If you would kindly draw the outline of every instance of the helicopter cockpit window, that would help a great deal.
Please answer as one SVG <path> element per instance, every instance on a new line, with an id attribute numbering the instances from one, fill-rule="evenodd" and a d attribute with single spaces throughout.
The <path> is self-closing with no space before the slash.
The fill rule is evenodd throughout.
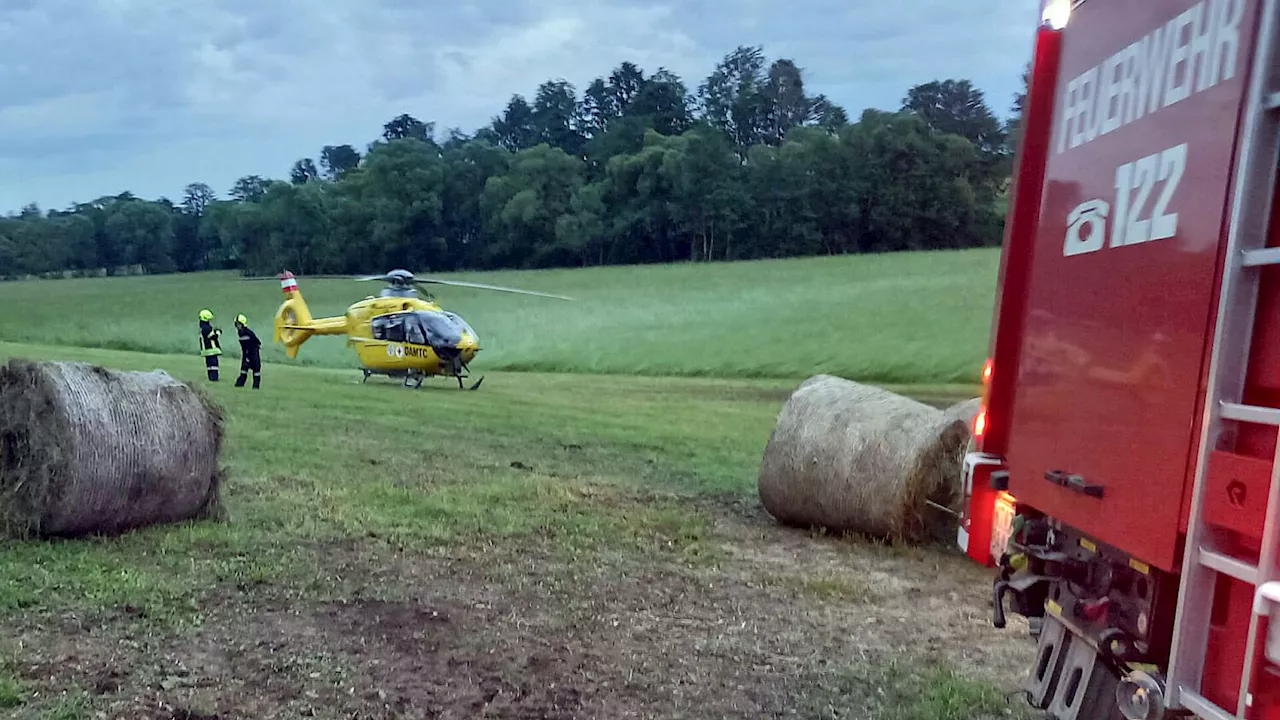
<path id="1" fill-rule="evenodd" d="M 470 334 L 475 341 L 479 341 L 478 333 L 460 316 L 455 313 L 448 311 L 443 311 L 443 314 L 462 330 Z"/>
<path id="2" fill-rule="evenodd" d="M 405 317 L 405 336 L 407 342 L 424 345 L 428 343 L 420 322 L 415 315 L 409 315 Z"/>
<path id="3" fill-rule="evenodd" d="M 405 342 L 405 335 L 404 316 L 386 316 L 373 319 L 371 324 L 374 339 L 395 342 Z"/>
<path id="4" fill-rule="evenodd" d="M 461 339 L 460 327 L 453 322 L 450 318 L 441 312 L 429 311 L 417 311 L 415 315 L 417 320 L 425 331 L 427 340 L 433 347 L 446 346 L 455 346 Z"/>

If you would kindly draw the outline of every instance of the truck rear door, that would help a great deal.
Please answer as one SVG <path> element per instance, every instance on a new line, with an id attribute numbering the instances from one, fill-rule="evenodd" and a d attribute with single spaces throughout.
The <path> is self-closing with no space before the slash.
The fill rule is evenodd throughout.
<path id="1" fill-rule="evenodd" d="M 1052 140 L 1028 286 L 1017 382 L 1009 412 L 1010 491 L 1018 500 L 1163 569 L 1176 571 L 1180 512 L 1196 439 L 1194 433 L 1218 280 L 1232 166 L 1254 38 L 1259 0 L 1094 0 L 1077 6 L 1064 33 Z"/>

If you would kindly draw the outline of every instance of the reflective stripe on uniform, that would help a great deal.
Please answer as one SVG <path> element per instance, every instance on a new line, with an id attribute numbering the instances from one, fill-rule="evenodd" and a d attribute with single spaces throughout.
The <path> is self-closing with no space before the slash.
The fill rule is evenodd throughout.
<path id="1" fill-rule="evenodd" d="M 207 336 L 202 332 L 200 335 L 201 356 L 207 357 L 222 354 L 219 341 L 220 331 L 214 328 Z"/>

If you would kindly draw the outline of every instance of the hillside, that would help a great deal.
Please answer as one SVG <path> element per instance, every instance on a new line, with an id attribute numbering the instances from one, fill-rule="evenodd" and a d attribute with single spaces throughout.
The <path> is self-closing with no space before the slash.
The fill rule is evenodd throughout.
<path id="1" fill-rule="evenodd" d="M 476 394 L 433 382 L 411 392 L 390 381 L 360 385 L 355 370 L 269 365 L 260 391 L 206 384 L 196 348 L 198 310 L 210 306 L 234 347 L 230 319 L 244 311 L 268 342 L 281 291 L 274 277 L 249 282 L 229 273 L 0 283 L 0 362 L 12 357 L 90 361 L 128 370 L 162 369 L 205 388 L 226 412 L 224 497 L 231 522 L 154 527 L 115 538 L 54 543 L 0 540 L 0 706 L 19 720 L 53 717 L 445 717 L 483 706 L 491 717 L 675 717 L 692 705 L 705 717 L 864 717 L 870 720 L 949 720 L 1014 717 L 1004 700 L 1034 649 L 1022 633 L 994 633 L 989 626 L 990 576 L 950 547 L 894 547 L 785 529 L 763 511 L 755 494 L 761 455 L 781 406 L 800 377 L 820 372 L 909 383 L 896 389 L 939 407 L 970 397 L 987 339 L 997 255 L 990 250 L 740 262 L 466 274 L 467 279 L 566 294 L 575 302 L 445 287 L 442 299 L 476 325 L 487 348 L 476 369 L 491 376 Z M 338 313 L 380 284 L 303 278 L 299 285 L 316 313 Z M 293 363 L 355 368 L 341 337 L 314 338 Z M 719 375 L 723 378 L 634 377 L 641 374 Z M 279 346 L 268 346 L 268 360 L 284 362 Z"/>
<path id="2" fill-rule="evenodd" d="M 796 378 L 824 372 L 882 382 L 909 383 L 963 382 L 975 379 L 987 344 L 999 251 L 982 249 L 950 252 L 904 253 L 723 263 L 638 266 L 453 274 L 441 276 L 558 293 L 575 298 L 573 302 L 443 286 L 438 296 L 446 307 L 465 317 L 480 333 L 484 348 L 474 369 L 623 374 Z M 0 340 L 195 355 L 198 309 L 210 307 L 233 345 L 231 319 L 243 311 L 267 344 L 271 339 L 271 319 L 282 298 L 274 278 L 246 282 L 233 273 L 193 273 L 161 276 L 0 283 L 0 306 L 24 309 L 0 316 Z M 303 279 L 299 285 L 314 314 L 340 314 L 349 303 L 378 290 L 378 284 Z M 354 367 L 354 357 L 341 338 L 316 338 L 305 345 L 295 363 L 333 367 Z M 285 361 L 281 346 L 266 346 L 265 361 Z"/>

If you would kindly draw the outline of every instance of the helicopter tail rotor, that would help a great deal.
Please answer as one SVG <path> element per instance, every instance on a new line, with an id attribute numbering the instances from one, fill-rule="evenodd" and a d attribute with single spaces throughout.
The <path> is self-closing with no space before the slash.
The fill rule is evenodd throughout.
<path id="1" fill-rule="evenodd" d="M 314 334 L 309 326 L 312 320 L 306 304 L 299 298 L 284 302 L 280 307 L 275 317 L 274 324 L 274 342 L 284 344 L 286 355 L 290 358 L 295 358 L 301 345 L 307 341 Z"/>
<path id="2" fill-rule="evenodd" d="M 274 343 L 284 343 L 286 354 L 289 358 L 295 358 L 302 344 L 314 335 L 340 334 L 345 332 L 345 317 L 314 319 L 292 273 L 286 271 L 279 276 L 285 299 L 278 309 L 274 319 Z"/>

